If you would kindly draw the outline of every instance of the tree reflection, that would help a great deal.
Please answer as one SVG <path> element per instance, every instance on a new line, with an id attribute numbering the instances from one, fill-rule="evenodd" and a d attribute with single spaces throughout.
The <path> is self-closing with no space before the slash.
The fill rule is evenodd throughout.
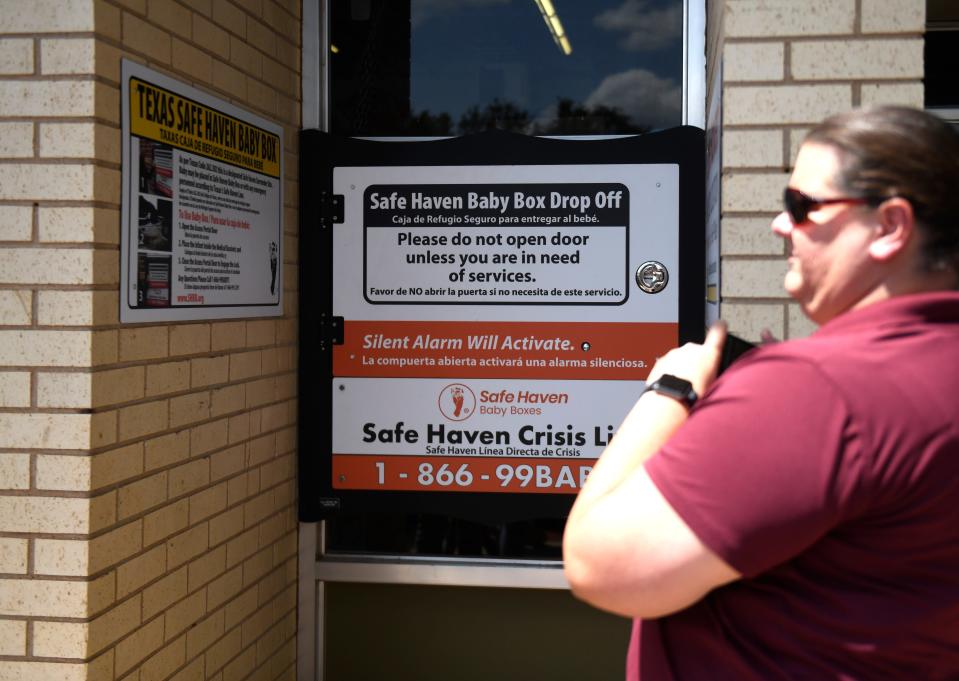
<path id="1" fill-rule="evenodd" d="M 445 136 L 473 134 L 494 129 L 540 136 L 571 135 L 639 134 L 651 131 L 650 126 L 635 123 L 631 117 L 617 108 L 603 105 L 588 106 L 567 98 L 559 98 L 556 103 L 548 112 L 534 120 L 529 113 L 512 102 L 496 99 L 481 108 L 475 105 L 466 110 L 454 128 L 451 117 L 447 112 L 433 114 L 427 110 L 411 114 L 402 124 L 402 129 L 398 134 L 412 136 Z"/>

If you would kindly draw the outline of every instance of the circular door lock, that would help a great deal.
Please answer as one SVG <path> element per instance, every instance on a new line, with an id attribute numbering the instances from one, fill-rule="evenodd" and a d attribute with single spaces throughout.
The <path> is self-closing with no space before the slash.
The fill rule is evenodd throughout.
<path id="1" fill-rule="evenodd" d="M 653 294 L 661 292 L 667 285 L 669 278 L 667 269 L 660 263 L 656 261 L 648 261 L 640 265 L 635 274 L 636 283 L 642 291 Z"/>

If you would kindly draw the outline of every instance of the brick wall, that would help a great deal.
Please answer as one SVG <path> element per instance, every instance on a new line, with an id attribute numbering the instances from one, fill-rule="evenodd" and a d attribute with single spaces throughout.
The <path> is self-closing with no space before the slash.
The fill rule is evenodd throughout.
<path id="1" fill-rule="evenodd" d="M 296 272 L 296 134 L 299 127 L 300 0 L 0 0 L 0 679 L 36 680 L 291 679 L 295 677 L 296 525 L 294 501 Z M 285 314 L 283 318 L 120 327 L 118 321 L 120 198 L 120 57 L 132 58 L 282 124 L 285 129 Z"/>
<path id="2" fill-rule="evenodd" d="M 923 43 L 925 0 L 727 0 L 709 4 L 711 26 L 708 39 L 710 53 L 721 57 L 723 72 L 722 214 L 721 231 L 722 271 L 722 316 L 728 320 L 732 330 L 756 340 L 762 328 L 769 328 L 778 337 L 804 336 L 814 328 L 795 304 L 790 303 L 781 288 L 785 266 L 783 241 L 770 233 L 768 224 L 779 210 L 781 194 L 805 130 L 828 115 L 862 105 L 890 102 L 922 107 Z M 711 70 L 719 62 L 711 59 Z"/>

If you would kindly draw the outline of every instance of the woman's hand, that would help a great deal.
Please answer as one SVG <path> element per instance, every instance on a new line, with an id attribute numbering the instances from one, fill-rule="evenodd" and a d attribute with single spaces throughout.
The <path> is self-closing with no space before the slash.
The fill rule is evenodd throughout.
<path id="1" fill-rule="evenodd" d="M 703 344 L 687 343 L 680 347 L 672 350 L 657 360 L 647 379 L 647 383 L 652 383 L 665 373 L 690 381 L 697 395 L 703 395 L 716 378 L 719 363 L 727 332 L 726 323 L 719 320 L 710 327 Z"/>

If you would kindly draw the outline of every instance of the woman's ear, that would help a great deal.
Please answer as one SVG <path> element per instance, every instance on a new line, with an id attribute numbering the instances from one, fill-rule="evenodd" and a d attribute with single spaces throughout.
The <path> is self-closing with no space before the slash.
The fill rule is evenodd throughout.
<path id="1" fill-rule="evenodd" d="M 869 245 L 869 254 L 875 259 L 882 262 L 889 261 L 904 251 L 909 243 L 916 235 L 915 218 L 912 206 L 906 198 L 894 197 L 883 202 L 876 209 L 879 220 L 878 230 L 875 238 Z"/>

